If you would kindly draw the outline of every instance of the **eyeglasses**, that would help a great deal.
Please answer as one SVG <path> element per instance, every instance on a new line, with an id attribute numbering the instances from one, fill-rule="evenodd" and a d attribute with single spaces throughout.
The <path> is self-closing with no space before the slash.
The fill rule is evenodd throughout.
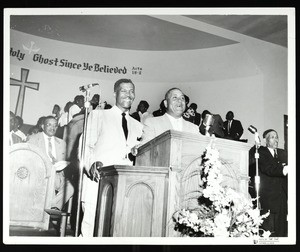
<path id="1" fill-rule="evenodd" d="M 56 124 L 48 124 L 50 123 L 44 125 L 47 127 L 53 127 L 57 128 L 59 126 Z"/>

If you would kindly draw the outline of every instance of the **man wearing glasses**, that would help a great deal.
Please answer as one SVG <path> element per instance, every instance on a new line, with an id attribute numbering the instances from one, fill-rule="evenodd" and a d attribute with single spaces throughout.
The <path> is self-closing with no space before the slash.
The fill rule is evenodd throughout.
<path id="1" fill-rule="evenodd" d="M 55 195 L 52 200 L 51 208 L 57 210 L 61 210 L 67 201 L 73 196 L 74 192 L 74 188 L 70 181 L 65 177 L 64 170 L 66 166 L 62 166 L 64 163 L 66 156 L 66 142 L 59 138 L 55 137 L 56 132 L 58 127 L 58 123 L 56 118 L 52 116 L 46 117 L 42 126 L 43 131 L 36 134 L 31 137 L 27 142 L 38 146 L 42 150 L 49 159 L 53 166 L 56 170 L 55 183 Z"/>

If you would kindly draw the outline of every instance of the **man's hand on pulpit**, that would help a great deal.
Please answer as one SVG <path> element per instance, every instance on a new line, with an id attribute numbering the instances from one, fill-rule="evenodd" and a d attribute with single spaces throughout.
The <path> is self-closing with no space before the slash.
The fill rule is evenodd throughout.
<path id="1" fill-rule="evenodd" d="M 142 145 L 140 144 L 136 145 L 135 146 L 131 148 L 131 153 L 134 157 L 135 156 L 138 154 L 138 148 Z"/>
<path id="2" fill-rule="evenodd" d="M 99 161 L 95 161 L 97 162 L 94 162 L 90 169 L 89 174 L 90 172 L 90 176 L 93 181 L 98 182 L 100 179 L 100 170 L 103 166 L 103 163 Z"/>

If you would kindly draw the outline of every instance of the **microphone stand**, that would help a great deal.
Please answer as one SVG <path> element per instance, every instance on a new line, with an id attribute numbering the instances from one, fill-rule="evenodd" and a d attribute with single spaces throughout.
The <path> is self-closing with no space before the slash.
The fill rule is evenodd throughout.
<path id="1" fill-rule="evenodd" d="M 85 162 L 84 163 L 85 151 L 86 134 L 87 124 L 88 110 L 90 106 L 89 98 L 90 96 L 90 88 L 88 88 L 84 90 L 81 90 L 85 92 L 85 100 L 84 105 L 85 109 L 84 118 L 84 123 L 83 128 L 82 139 L 80 156 L 79 169 L 78 189 L 77 211 L 76 216 L 75 238 L 76 237 L 78 237 L 79 227 L 79 222 L 81 205 L 82 187 L 83 174 Z"/>
<path id="2" fill-rule="evenodd" d="M 260 178 L 258 171 L 258 163 L 259 155 L 258 150 L 259 146 L 258 141 L 257 142 L 255 138 L 255 149 L 256 147 L 255 154 L 256 171 L 255 180 L 256 197 L 256 199 L 257 209 L 260 210 L 259 196 Z M 257 223 L 257 234 L 259 237 L 259 226 Z M 256 131 L 255 136 L 256 138 L 256 134 L 258 134 Z"/>

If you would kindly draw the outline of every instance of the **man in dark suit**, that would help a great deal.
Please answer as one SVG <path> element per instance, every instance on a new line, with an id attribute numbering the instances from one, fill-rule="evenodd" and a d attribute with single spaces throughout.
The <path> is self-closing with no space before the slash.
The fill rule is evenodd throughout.
<path id="1" fill-rule="evenodd" d="M 166 108 L 164 104 L 164 99 L 163 99 L 160 104 L 160 108 L 152 113 L 154 117 L 157 117 L 165 114 L 166 110 Z"/>
<path id="2" fill-rule="evenodd" d="M 243 128 L 241 122 L 238 120 L 234 120 L 234 114 L 232 111 L 228 111 L 226 115 L 226 121 L 225 121 L 223 126 L 224 134 L 224 138 L 235 140 L 239 140 L 243 133 Z"/>
<path id="3" fill-rule="evenodd" d="M 74 192 L 74 188 L 70 181 L 65 177 L 64 170 L 59 170 L 56 168 L 59 161 L 64 161 L 66 157 L 66 143 L 62 139 L 55 137 L 56 132 L 58 127 L 58 123 L 54 116 L 49 116 L 45 118 L 42 126 L 43 132 L 40 132 L 32 136 L 27 142 L 33 144 L 40 148 L 53 164 L 53 169 L 56 169 L 55 184 L 55 194 L 52 200 L 52 208 L 59 210 L 61 210 L 67 201 L 73 196 Z"/>
<path id="4" fill-rule="evenodd" d="M 147 117 L 152 117 L 152 114 L 148 114 L 150 113 L 147 111 L 149 107 L 149 103 L 146 101 L 145 100 L 141 100 L 137 107 L 137 111 L 129 115 L 143 124 Z"/>
<path id="5" fill-rule="evenodd" d="M 258 150 L 259 154 L 258 165 L 260 179 L 259 198 L 261 209 L 261 213 L 264 214 L 270 210 L 270 215 L 263 221 L 262 228 L 271 232 L 271 236 L 276 237 L 287 237 L 287 175 L 288 171 L 287 160 L 287 156 L 285 151 L 278 148 L 278 135 L 276 131 L 270 128 L 263 133 L 263 137 L 266 141 L 266 147 L 260 146 Z"/>
<path id="6" fill-rule="evenodd" d="M 199 130 L 202 135 L 214 135 L 219 138 L 223 138 L 224 137 L 223 126 L 223 121 L 220 115 L 218 114 L 213 114 L 207 110 L 204 110 L 202 113 L 202 121 L 199 127 Z M 210 114 L 212 117 L 211 121 L 206 119 L 210 118 L 209 117 Z M 206 125 L 208 123 L 211 125 Z"/>

